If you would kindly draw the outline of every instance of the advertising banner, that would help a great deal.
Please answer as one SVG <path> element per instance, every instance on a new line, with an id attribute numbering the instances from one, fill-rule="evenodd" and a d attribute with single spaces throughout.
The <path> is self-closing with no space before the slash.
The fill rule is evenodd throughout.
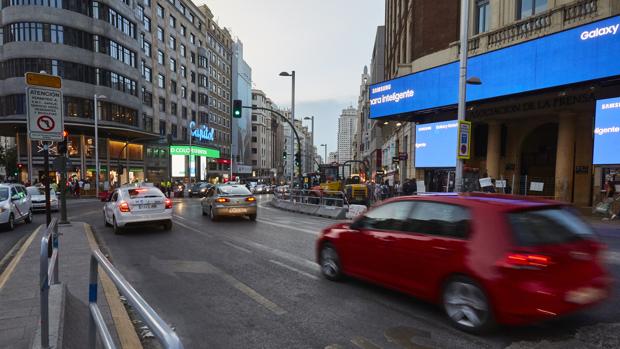
<path id="1" fill-rule="evenodd" d="M 620 97 L 616 97 L 597 101 L 596 106 L 594 137 L 594 141 L 593 164 L 598 165 L 612 165 L 620 164 Z"/>
<path id="2" fill-rule="evenodd" d="M 415 162 L 415 168 L 448 168 L 456 166 L 456 157 L 455 150 L 457 147 L 457 142 L 458 120 L 416 125 Z"/>

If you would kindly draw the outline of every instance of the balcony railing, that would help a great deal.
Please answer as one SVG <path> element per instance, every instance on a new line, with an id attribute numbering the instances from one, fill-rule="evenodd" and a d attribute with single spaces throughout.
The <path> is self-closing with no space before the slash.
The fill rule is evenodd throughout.
<path id="1" fill-rule="evenodd" d="M 552 22 L 552 12 L 547 12 L 540 15 L 528 18 L 524 20 L 520 21 L 496 31 L 489 33 L 488 38 L 488 46 L 491 47 L 530 37 L 541 32 L 546 28 L 550 27 Z"/>
<path id="2" fill-rule="evenodd" d="M 588 0 L 584 1 L 580 1 L 580 2 L 568 5 L 563 9 L 563 17 L 564 23 L 569 23 L 581 20 L 586 18 L 592 15 L 597 13 L 598 7 L 598 0 Z"/>

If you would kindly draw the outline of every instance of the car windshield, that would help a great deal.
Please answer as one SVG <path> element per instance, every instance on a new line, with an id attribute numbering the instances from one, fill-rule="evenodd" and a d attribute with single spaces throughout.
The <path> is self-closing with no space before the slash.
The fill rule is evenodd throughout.
<path id="1" fill-rule="evenodd" d="M 28 194 L 33 195 L 45 195 L 45 191 L 44 188 L 38 187 L 28 187 L 27 190 Z M 50 190 L 50 194 L 52 191 L 53 190 Z"/>
<path id="2" fill-rule="evenodd" d="M 137 188 L 135 189 L 130 189 L 129 188 L 128 193 L 131 199 L 138 198 L 148 198 L 159 197 L 163 196 L 163 195 L 159 189 L 153 188 Z"/>
<path id="3" fill-rule="evenodd" d="M 249 190 L 246 188 L 247 187 L 234 185 L 235 186 L 222 186 L 219 188 L 220 192 L 224 195 L 249 195 L 251 194 Z"/>
<path id="4" fill-rule="evenodd" d="M 533 210 L 511 213 L 509 215 L 509 221 L 517 243 L 520 246 L 535 246 L 553 244 L 559 244 L 581 239 L 592 238 L 593 232 L 589 225 L 568 209 L 564 208 L 544 208 L 546 209 Z"/>
<path id="5" fill-rule="evenodd" d="M 8 199 L 9 197 L 9 188 L 3 187 L 1 188 L 0 189 L 0 201 L 4 201 Z"/>

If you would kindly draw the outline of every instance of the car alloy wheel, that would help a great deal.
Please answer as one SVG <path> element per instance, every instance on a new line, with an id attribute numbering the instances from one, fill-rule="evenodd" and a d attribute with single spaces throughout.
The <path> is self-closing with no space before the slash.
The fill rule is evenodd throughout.
<path id="1" fill-rule="evenodd" d="M 322 247 L 320 255 L 321 272 L 326 279 L 335 281 L 341 279 L 342 275 L 340 267 L 340 263 L 338 254 L 331 244 L 327 244 Z"/>
<path id="2" fill-rule="evenodd" d="M 14 230 L 15 226 L 14 216 L 12 212 L 9 217 L 8 226 L 9 230 Z"/>
<path id="3" fill-rule="evenodd" d="M 103 215 L 104 220 L 104 224 L 106 227 L 110 227 L 111 225 L 108 221 L 106 216 L 105 211 Z"/>
<path id="4" fill-rule="evenodd" d="M 451 279 L 446 285 L 443 296 L 443 305 L 446 313 L 452 322 L 457 328 L 470 332 L 478 333 L 487 330 L 491 326 L 492 320 L 492 316 L 489 304 L 486 296 L 482 290 L 474 282 L 467 278 L 463 277 Z"/>
<path id="5" fill-rule="evenodd" d="M 217 216 L 215 215 L 212 207 L 210 207 L 209 214 L 209 216 L 212 221 L 216 221 L 217 220 Z"/>
<path id="6" fill-rule="evenodd" d="M 120 234 L 122 233 L 122 229 L 119 227 L 115 218 L 114 216 L 113 219 L 113 230 L 115 234 Z"/>
<path id="7" fill-rule="evenodd" d="M 27 223 L 31 223 L 33 220 L 32 210 L 29 210 L 27 215 L 25 219 L 26 224 Z"/>

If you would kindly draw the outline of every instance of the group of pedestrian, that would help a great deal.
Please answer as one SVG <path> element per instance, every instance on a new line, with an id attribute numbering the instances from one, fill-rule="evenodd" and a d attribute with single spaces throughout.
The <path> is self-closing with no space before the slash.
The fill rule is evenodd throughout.
<path id="1" fill-rule="evenodd" d="M 161 181 L 157 186 L 166 196 L 166 197 L 170 198 L 171 197 L 172 187 L 172 182 L 169 180 L 163 180 L 165 181 Z"/>
<path id="2" fill-rule="evenodd" d="M 369 181 L 367 184 L 368 193 L 370 201 L 373 203 L 387 199 L 392 197 L 406 195 L 414 195 L 417 191 L 417 186 L 415 180 L 410 179 L 406 179 L 402 184 L 398 181 L 395 181 L 391 186 L 389 179 L 382 182 L 377 183 L 373 181 Z"/>

